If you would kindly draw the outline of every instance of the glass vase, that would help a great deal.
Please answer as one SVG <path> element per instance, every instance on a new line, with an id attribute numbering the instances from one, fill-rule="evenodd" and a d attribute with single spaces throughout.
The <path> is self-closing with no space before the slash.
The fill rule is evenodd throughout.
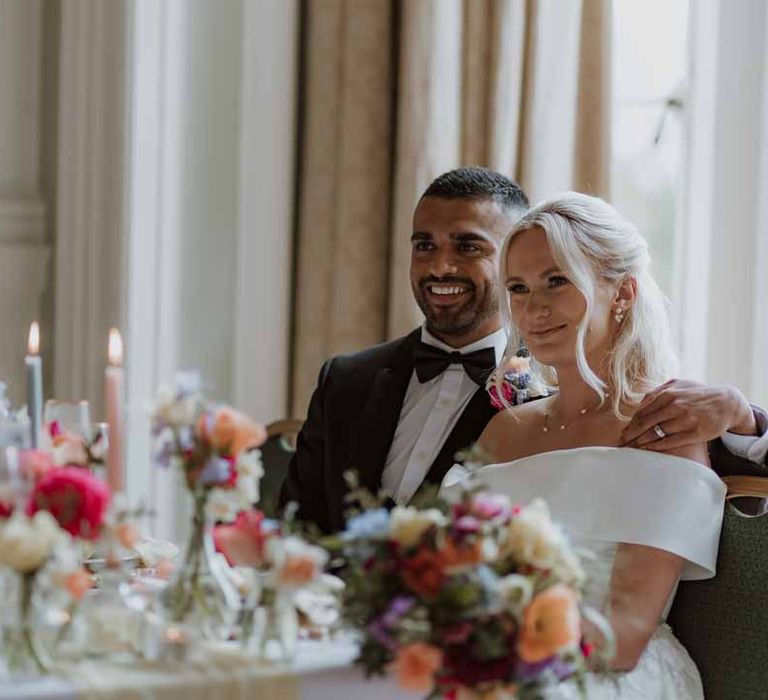
<path id="1" fill-rule="evenodd" d="M 260 659 L 275 660 L 275 645 L 278 653 L 276 658 L 289 663 L 295 656 L 299 630 L 299 619 L 293 595 L 286 592 L 277 593 L 271 589 L 263 587 L 258 605 L 250 613 L 248 629 L 244 639 L 245 647 L 255 653 Z"/>
<path id="2" fill-rule="evenodd" d="M 15 574 L 6 578 L 3 593 L 4 605 L 2 631 L 2 646 L 0 650 L 2 665 L 2 675 L 8 678 L 19 680 L 39 676 L 48 672 L 51 661 L 37 634 L 35 610 L 35 588 L 36 572 Z"/>
<path id="3" fill-rule="evenodd" d="M 89 657 L 108 658 L 119 661 L 130 661 L 139 653 L 141 629 L 145 604 L 141 595 L 134 592 L 131 587 L 128 572 L 123 561 L 118 559 L 108 561 L 103 565 L 92 565 L 100 579 L 98 588 L 88 592 L 80 605 L 79 614 L 82 619 L 84 630 L 83 650 Z"/>
<path id="4" fill-rule="evenodd" d="M 194 633 L 200 632 L 208 640 L 226 640 L 235 622 L 240 604 L 240 595 L 226 576 L 226 566 L 215 553 L 212 534 L 214 522 L 206 513 L 207 492 L 201 489 L 194 493 L 194 505 L 191 531 L 183 560 L 172 580 L 161 595 L 160 601 L 166 621 L 187 628 Z"/>

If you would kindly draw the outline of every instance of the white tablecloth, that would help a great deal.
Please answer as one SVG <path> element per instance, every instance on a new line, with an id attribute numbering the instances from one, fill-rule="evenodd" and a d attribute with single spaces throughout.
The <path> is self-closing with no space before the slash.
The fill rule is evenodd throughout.
<path id="1" fill-rule="evenodd" d="M 87 660 L 62 668 L 56 675 L 28 683 L 0 685 L 0 700 L 288 700 L 351 700 L 358 698 L 373 700 L 415 699 L 420 696 L 399 690 L 392 678 L 365 681 L 360 667 L 351 665 L 358 649 L 349 641 L 314 642 L 300 642 L 296 658 L 291 665 L 260 663 L 234 650 L 220 649 L 212 651 L 210 662 L 204 666 L 177 666 L 144 664 L 120 665 L 97 660 Z"/>

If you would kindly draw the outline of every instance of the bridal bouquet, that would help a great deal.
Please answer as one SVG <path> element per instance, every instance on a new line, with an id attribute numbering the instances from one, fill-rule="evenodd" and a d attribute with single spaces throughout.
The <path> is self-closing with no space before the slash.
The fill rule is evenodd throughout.
<path id="1" fill-rule="evenodd" d="M 345 610 L 349 623 L 363 635 L 359 661 L 368 675 L 393 670 L 401 688 L 428 693 L 430 698 L 538 698 L 543 688 L 571 678 L 578 686 L 592 649 L 581 637 L 580 589 L 585 577 L 580 562 L 560 528 L 550 518 L 546 504 L 540 500 L 514 508 L 505 496 L 466 493 L 456 505 L 425 509 L 412 507 L 372 508 L 350 519 L 339 544 L 345 563 Z"/>

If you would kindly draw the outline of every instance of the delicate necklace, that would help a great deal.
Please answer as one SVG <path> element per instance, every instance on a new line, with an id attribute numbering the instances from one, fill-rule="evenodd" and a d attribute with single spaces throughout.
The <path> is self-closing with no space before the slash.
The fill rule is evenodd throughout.
<path id="1" fill-rule="evenodd" d="M 574 418 L 567 422 L 559 424 L 559 430 L 564 431 L 577 420 L 589 412 L 591 409 L 586 407 L 582 407 Z M 545 410 L 542 432 L 546 433 L 550 431 L 549 424 L 549 418 L 550 412 Z"/>

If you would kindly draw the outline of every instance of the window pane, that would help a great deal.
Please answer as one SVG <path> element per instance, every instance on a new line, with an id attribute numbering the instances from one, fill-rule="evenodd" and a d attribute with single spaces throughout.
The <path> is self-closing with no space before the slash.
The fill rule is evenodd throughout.
<path id="1" fill-rule="evenodd" d="M 616 0 L 614 7 L 614 38 L 613 47 L 614 77 L 611 185 L 613 203 L 625 216 L 636 224 L 648 239 L 654 261 L 653 272 L 666 294 L 671 297 L 679 200 L 683 174 L 684 117 L 683 108 L 688 66 L 687 30 L 689 5 L 688 0 Z"/>

